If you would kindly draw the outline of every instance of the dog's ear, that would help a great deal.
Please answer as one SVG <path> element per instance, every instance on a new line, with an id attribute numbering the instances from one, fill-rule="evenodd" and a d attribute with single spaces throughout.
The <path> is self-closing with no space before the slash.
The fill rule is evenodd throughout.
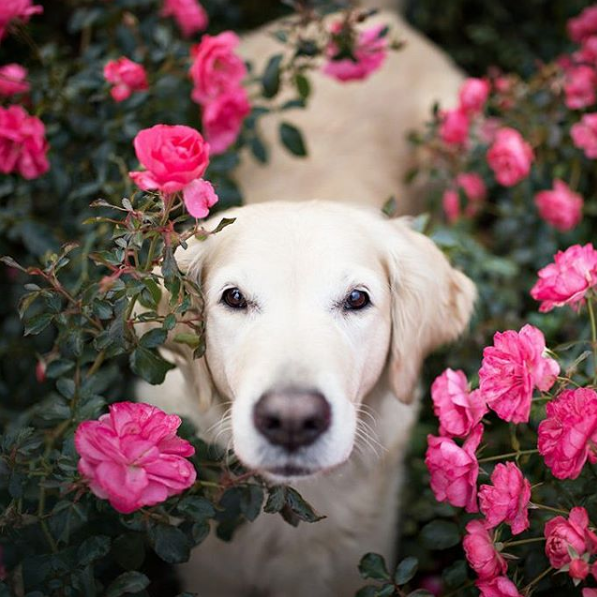
<path id="1" fill-rule="evenodd" d="M 437 347 L 455 339 L 465 330 L 470 319 L 476 297 L 476 287 L 467 276 L 452 267 L 444 255 L 430 239 L 411 229 L 405 219 L 397 219 L 388 223 L 393 230 L 388 239 L 388 264 L 392 306 L 392 333 L 388 368 L 390 385 L 394 393 L 402 401 L 409 404 L 413 399 L 417 380 L 424 357 Z"/>

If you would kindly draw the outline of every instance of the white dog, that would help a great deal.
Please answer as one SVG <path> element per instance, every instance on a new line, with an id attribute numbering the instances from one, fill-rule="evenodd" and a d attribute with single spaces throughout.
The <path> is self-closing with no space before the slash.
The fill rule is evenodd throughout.
<path id="1" fill-rule="evenodd" d="M 179 366 L 159 388 L 140 384 L 137 398 L 191 418 L 207 441 L 231 442 L 240 461 L 272 481 L 293 484 L 326 520 L 293 528 L 276 515 L 262 514 L 254 523 L 241 526 L 231 544 L 212 536 L 193 552 L 190 563 L 181 568 L 185 589 L 206 597 L 319 597 L 352 596 L 359 587 L 358 561 L 366 551 L 377 551 L 393 561 L 403 459 L 417 414 L 416 385 L 421 362 L 428 352 L 459 335 L 468 323 L 476 293 L 470 280 L 454 269 L 430 240 L 409 228 L 407 221 L 386 219 L 378 209 L 323 201 L 275 202 L 238 208 L 214 217 L 213 226 L 225 215 L 237 221 L 216 235 L 175 253 L 180 268 L 203 285 L 207 323 L 206 357 L 194 362 L 184 347 L 172 344 L 170 356 Z M 312 107 L 294 118 L 309 143 L 311 158 L 300 162 L 277 151 L 273 164 L 263 168 L 248 164 L 241 169 L 240 181 L 250 201 L 319 198 L 379 206 L 390 193 L 403 197 L 402 177 L 409 161 L 405 133 L 424 119 L 433 100 L 454 99 L 461 76 L 438 51 L 405 26 L 395 15 L 383 14 L 407 42 L 407 49 L 390 58 L 382 71 L 350 89 L 317 76 Z M 243 51 L 257 59 L 271 54 L 270 39 L 263 32 L 247 40 Z M 275 120 L 265 124 L 266 135 L 274 138 Z"/>

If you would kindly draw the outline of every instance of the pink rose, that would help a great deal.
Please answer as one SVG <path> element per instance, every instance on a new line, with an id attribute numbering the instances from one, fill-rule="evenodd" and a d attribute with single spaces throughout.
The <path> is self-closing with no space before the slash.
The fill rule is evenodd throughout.
<path id="1" fill-rule="evenodd" d="M 362 80 L 381 67 L 387 56 L 388 40 L 383 34 L 385 25 L 377 25 L 359 33 L 355 46 L 352 51 L 352 57 L 338 57 L 342 55 L 337 42 L 348 35 L 340 21 L 332 25 L 332 37 L 341 39 L 332 39 L 326 49 L 327 60 L 321 72 L 340 81 Z"/>
<path id="2" fill-rule="evenodd" d="M 467 201 L 464 210 L 464 215 L 469 218 L 474 217 L 479 210 L 486 197 L 486 188 L 483 180 L 477 173 L 460 173 L 456 179 L 456 185 L 462 190 Z M 444 193 L 442 201 L 443 208 L 449 222 L 453 223 L 461 217 L 461 199 L 460 194 L 455 190 L 449 189 Z"/>
<path id="3" fill-rule="evenodd" d="M 484 348 L 482 366 L 479 372 L 480 389 L 487 404 L 503 420 L 517 423 L 528 422 L 529 418 L 533 389 L 537 388 L 541 391 L 548 391 L 555 381 L 560 369 L 556 361 L 543 355 L 546 348 L 543 332 L 528 323 L 518 332 L 511 330 L 495 333 L 493 346 Z"/>
<path id="4" fill-rule="evenodd" d="M 570 511 L 568 520 L 561 516 L 557 516 L 546 523 L 544 530 L 544 535 L 546 539 L 545 552 L 552 567 L 559 569 L 572 561 L 569 551 L 571 547 L 579 556 L 585 553 L 595 537 L 594 533 L 588 529 L 589 521 L 587 511 L 582 507 L 575 507 Z"/>
<path id="5" fill-rule="evenodd" d="M 478 78 L 467 78 L 464 82 L 460 89 L 459 94 L 460 107 L 467 113 L 472 115 L 482 112 L 489 95 L 490 89 L 490 85 L 487 80 Z"/>
<path id="6" fill-rule="evenodd" d="M 554 263 L 549 264 L 538 272 L 538 280 L 530 291 L 531 296 L 536 300 L 542 302 L 538 311 L 547 312 L 556 307 L 560 307 L 566 304 L 576 307 L 584 301 L 586 293 L 597 284 L 597 252 L 591 243 L 584 246 L 574 245 L 563 252 L 559 251 L 554 257 Z"/>
<path id="7" fill-rule="evenodd" d="M 201 4 L 196 0 L 164 0 L 164 3 L 161 15 L 166 17 L 171 16 L 175 19 L 182 32 L 184 37 L 191 37 L 195 32 L 204 31 L 207 27 L 209 22 L 207 13 Z"/>
<path id="8" fill-rule="evenodd" d="M 29 20 L 30 16 L 44 12 L 43 11 L 43 7 L 38 5 L 33 5 L 31 0 L 2 0 L 0 3 L 0 40 L 3 38 L 11 21 L 17 19 L 25 23 Z"/>
<path id="9" fill-rule="evenodd" d="M 184 195 L 184 200 L 185 206 L 190 215 L 196 218 L 204 218 L 208 216 L 210 208 L 217 203 L 218 197 L 210 183 L 202 179 L 198 179 L 191 182 L 186 188 Z"/>
<path id="10" fill-rule="evenodd" d="M 597 597 L 597 589 L 589 588 L 583 588 L 582 591 L 582 597 Z"/>
<path id="11" fill-rule="evenodd" d="M 580 15 L 569 20 L 567 24 L 568 33 L 572 41 L 580 43 L 597 32 L 597 6 L 590 6 L 582 11 Z"/>
<path id="12" fill-rule="evenodd" d="M 597 113 L 584 114 L 581 121 L 575 124 L 571 128 L 571 135 L 574 145 L 580 149 L 584 149 L 585 156 L 592 159 L 597 158 Z"/>
<path id="13" fill-rule="evenodd" d="M 469 130 L 469 118 L 464 110 L 459 108 L 445 111 L 440 114 L 440 121 L 439 134 L 441 139 L 447 144 L 457 146 L 463 145 L 467 141 Z"/>
<path id="14" fill-rule="evenodd" d="M 482 581 L 480 580 L 475 583 L 477 588 L 479 589 L 481 593 L 480 597 L 522 597 L 514 583 L 504 576 L 498 576 L 490 580 Z"/>
<path id="15" fill-rule="evenodd" d="M 200 43 L 192 49 L 193 63 L 189 72 L 194 85 L 191 98 L 196 102 L 200 104 L 208 103 L 224 93 L 237 88 L 247 72 L 244 62 L 234 51 L 238 45 L 240 40 L 236 34 L 230 31 L 226 31 L 215 36 L 204 35 Z"/>
<path id="16" fill-rule="evenodd" d="M 6 174 L 17 171 L 26 179 L 33 179 L 39 177 L 49 170 L 49 164 L 46 156 L 48 145 L 45 136 L 45 126 L 39 118 L 29 115 L 21 106 L 13 105 L 6 108 L 0 107 L 0 172 Z"/>
<path id="17" fill-rule="evenodd" d="M 102 416 L 96 421 L 86 421 L 80 424 L 75 433 L 75 447 L 81 458 L 78 464 L 79 473 L 88 479 L 91 491 L 99 498 L 107 499 L 118 512 L 129 513 L 142 507 L 158 504 L 190 487 L 196 479 L 196 472 L 193 466 L 186 458 L 194 455 L 194 449 L 190 443 L 178 437 L 175 432 L 182 422 L 178 416 L 168 415 L 156 407 L 140 403 L 123 402 L 110 405 L 109 413 Z"/>
<path id="18" fill-rule="evenodd" d="M 431 394 L 434 405 L 434 412 L 440 421 L 439 435 L 446 436 L 466 437 L 475 426 L 479 424 L 487 409 L 478 391 L 470 392 L 465 374 L 461 370 L 455 371 L 447 369 L 434 380 L 431 389 Z"/>
<path id="19" fill-rule="evenodd" d="M 596 444 L 597 440 L 597 393 L 593 390 L 585 388 L 562 391 L 557 398 L 546 405 L 547 418 L 540 423 L 538 430 L 538 445 L 539 451 L 543 456 L 546 464 L 551 470 L 554 476 L 560 479 L 577 478 L 588 458 L 592 464 L 597 462 Z"/>
<path id="20" fill-rule="evenodd" d="M 493 170 L 497 180 L 502 186 L 513 186 L 528 176 L 534 156 L 532 148 L 523 138 L 519 132 L 514 129 L 506 127 L 499 130 L 496 134 L 494 142 L 487 153 L 488 164 Z"/>
<path id="21" fill-rule="evenodd" d="M 488 527 L 492 528 L 503 522 L 511 526 L 513 536 L 529 528 L 528 507 L 531 495 L 531 484 L 522 474 L 519 468 L 512 462 L 498 463 L 491 476 L 492 485 L 481 485 L 479 492 L 479 503 L 481 512 L 485 515 Z"/>
<path id="22" fill-rule="evenodd" d="M 425 462 L 431 476 L 430 484 L 437 500 L 441 502 L 446 501 L 455 507 L 464 507 L 468 513 L 478 511 L 476 499 L 477 490 L 476 486 L 479 468 L 475 453 L 483 435 L 483 428 L 480 424 L 474 428 L 462 447 L 460 447 L 451 439 L 443 437 L 428 436 L 428 448 L 426 454 Z"/>
<path id="23" fill-rule="evenodd" d="M 191 182 L 202 176 L 209 163 L 209 146 L 197 130 L 181 125 L 164 125 L 160 124 L 139 132 L 134 140 L 135 151 L 139 161 L 147 170 L 128 173 L 136 184 L 144 190 L 159 190 L 165 193 L 172 193 L 182 190 Z"/>
<path id="24" fill-rule="evenodd" d="M 224 93 L 204 106 L 202 118 L 203 122 L 203 128 L 206 138 L 210 145 L 211 153 L 216 155 L 225 152 L 230 146 L 234 144 L 240 132 L 244 119 L 252 111 L 246 92 L 241 86 Z"/>
<path id="25" fill-rule="evenodd" d="M 496 549 L 487 528 L 482 520 L 477 519 L 469 522 L 466 526 L 466 534 L 463 540 L 463 545 L 467 560 L 469 564 L 481 580 L 490 580 L 505 574 L 507 570 L 507 564 L 505 560 Z"/>
<path id="26" fill-rule="evenodd" d="M 0 67 L 0 95 L 7 97 L 29 91 L 30 86 L 26 79 L 28 71 L 20 65 L 15 63 L 11 63 Z"/>
<path id="27" fill-rule="evenodd" d="M 535 197 L 535 203 L 539 211 L 540 216 L 547 222 L 560 231 L 567 231 L 572 229 L 582 220 L 582 211 L 584 202 L 582 196 L 574 192 L 561 180 L 554 180 L 554 189 L 537 193 Z"/>
<path id="28" fill-rule="evenodd" d="M 593 68 L 585 65 L 573 66 L 566 74 L 564 89 L 566 97 L 565 101 L 566 105 L 569 109 L 582 109 L 595 103 L 596 98 L 597 74 Z"/>
<path id="29" fill-rule="evenodd" d="M 110 92 L 115 101 L 120 102 L 126 99 L 135 91 L 148 90 L 148 84 L 146 72 L 143 66 L 130 60 L 124 56 L 118 59 L 109 61 L 105 66 L 103 73 L 106 80 L 114 85 Z"/>
<path id="30" fill-rule="evenodd" d="M 589 572 L 589 564 L 584 560 L 580 558 L 576 558 L 571 560 L 569 567 L 569 576 L 574 579 L 580 580 L 584 580 L 588 576 Z"/>
<path id="31" fill-rule="evenodd" d="M 597 35 L 593 35 L 585 40 L 580 50 L 576 52 L 572 55 L 573 59 L 578 63 L 583 63 L 592 64 L 597 61 Z"/>

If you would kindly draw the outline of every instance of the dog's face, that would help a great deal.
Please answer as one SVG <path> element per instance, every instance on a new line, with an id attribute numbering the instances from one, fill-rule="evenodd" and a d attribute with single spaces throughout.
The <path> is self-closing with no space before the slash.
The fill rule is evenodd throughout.
<path id="1" fill-rule="evenodd" d="M 427 240 L 401 226 L 402 239 L 397 238 L 396 224 L 368 211 L 323 203 L 293 204 L 274 203 L 243 208 L 233 213 L 237 222 L 206 242 L 195 244 L 178 260 L 203 283 L 207 329 L 206 355 L 197 375 L 207 376 L 219 399 L 230 403 L 233 449 L 247 466 L 273 478 L 297 478 L 333 468 L 346 460 L 353 449 L 362 399 L 373 389 L 389 362 L 391 383 L 402 399 L 408 399 L 423 353 L 460 331 L 468 319 L 474 293 L 468 280 L 450 267 L 439 251 Z M 438 317 L 420 303 L 425 297 L 439 311 L 451 310 L 452 321 L 441 322 L 450 332 L 433 331 L 429 340 L 429 320 Z M 438 282 L 446 285 L 445 296 L 423 296 L 434 292 Z M 406 269 L 415 268 L 414 277 Z"/>

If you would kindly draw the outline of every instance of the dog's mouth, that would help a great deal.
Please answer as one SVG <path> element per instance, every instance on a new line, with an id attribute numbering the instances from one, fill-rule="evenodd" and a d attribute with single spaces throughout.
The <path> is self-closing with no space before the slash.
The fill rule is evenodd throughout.
<path id="1" fill-rule="evenodd" d="M 287 464 L 266 469 L 263 471 L 268 474 L 283 478 L 293 478 L 310 476 L 320 471 L 292 464 Z"/>

